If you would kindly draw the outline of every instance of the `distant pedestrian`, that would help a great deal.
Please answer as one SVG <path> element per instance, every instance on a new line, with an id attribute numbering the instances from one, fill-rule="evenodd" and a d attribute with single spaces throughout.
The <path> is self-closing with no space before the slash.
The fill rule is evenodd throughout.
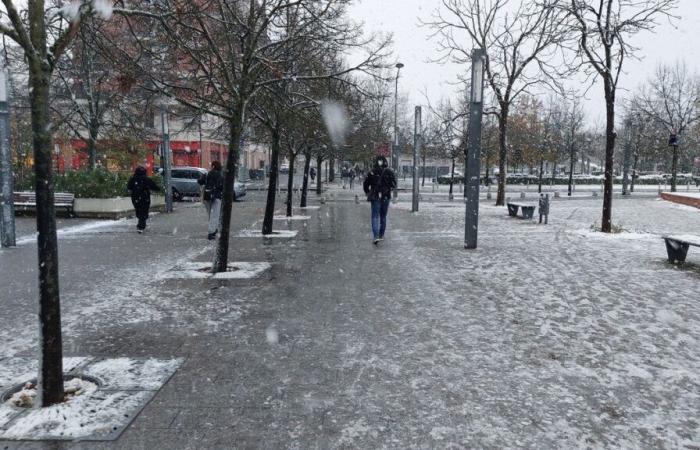
<path id="1" fill-rule="evenodd" d="M 386 158 L 382 156 L 376 157 L 373 169 L 369 172 L 363 183 L 363 188 L 369 202 L 371 202 L 371 221 L 373 236 L 373 241 L 376 246 L 383 239 L 386 229 L 386 220 L 390 203 L 392 190 L 397 188 L 397 181 L 394 172 L 389 168 Z"/>
<path id="2" fill-rule="evenodd" d="M 313 167 L 311 167 L 309 172 L 311 179 L 312 183 L 315 179 L 316 175 L 316 169 Z"/>
<path id="3" fill-rule="evenodd" d="M 354 185 L 354 181 L 356 177 L 356 173 L 354 169 L 352 168 L 351 168 L 348 173 L 349 182 L 350 190 L 352 190 Z"/>
<path id="4" fill-rule="evenodd" d="M 149 214 L 151 198 L 150 197 L 152 191 L 160 191 L 160 189 L 154 181 L 148 177 L 146 169 L 142 166 L 138 166 L 128 181 L 127 188 L 129 190 L 138 221 L 137 226 L 138 233 L 143 233 L 146 227 Z"/>
<path id="5" fill-rule="evenodd" d="M 224 181 L 221 164 L 218 160 L 211 163 L 211 169 L 208 173 L 204 174 L 199 178 L 198 183 L 203 186 L 202 200 L 208 215 L 208 234 L 207 238 L 211 240 L 215 239 L 218 229 L 220 212 L 223 193 Z"/>

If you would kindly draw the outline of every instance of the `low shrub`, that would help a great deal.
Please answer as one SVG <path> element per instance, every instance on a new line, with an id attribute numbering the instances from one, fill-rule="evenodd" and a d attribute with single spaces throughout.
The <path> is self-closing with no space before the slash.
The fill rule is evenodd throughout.
<path id="1" fill-rule="evenodd" d="M 125 197 L 129 195 L 127 188 L 127 184 L 131 174 L 122 172 L 111 172 L 101 169 L 97 169 L 92 171 L 85 170 L 68 172 L 54 176 L 54 192 L 65 192 L 74 194 L 78 198 L 104 198 Z M 17 189 L 26 190 L 34 190 L 34 175 L 26 177 Z M 151 177 L 161 189 L 163 188 L 162 178 L 158 176 Z"/>

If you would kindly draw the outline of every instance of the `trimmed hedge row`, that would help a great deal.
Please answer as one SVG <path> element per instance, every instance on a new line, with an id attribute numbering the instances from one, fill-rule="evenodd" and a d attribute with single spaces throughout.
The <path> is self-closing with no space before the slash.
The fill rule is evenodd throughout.
<path id="1" fill-rule="evenodd" d="M 78 198 L 103 198 L 125 197 L 129 195 L 127 188 L 127 183 L 132 173 L 116 172 L 111 172 L 101 169 L 97 169 L 92 171 L 87 170 L 67 172 L 64 174 L 58 174 L 54 176 L 54 191 L 72 193 Z M 16 188 L 21 190 L 34 191 L 35 182 L 35 178 L 33 173 L 27 177 Z M 158 176 L 150 177 L 163 190 L 162 177 Z"/>

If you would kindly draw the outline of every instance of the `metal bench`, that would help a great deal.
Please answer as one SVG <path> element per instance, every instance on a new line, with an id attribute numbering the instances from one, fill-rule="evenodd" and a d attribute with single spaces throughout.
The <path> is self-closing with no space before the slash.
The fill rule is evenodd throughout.
<path id="1" fill-rule="evenodd" d="M 15 208 L 20 211 L 36 210 L 36 196 L 35 192 L 29 191 L 23 192 L 14 192 L 13 195 Z M 65 209 L 68 213 L 72 215 L 74 206 L 75 195 L 71 193 L 54 193 L 54 207 Z"/>
<path id="2" fill-rule="evenodd" d="M 670 263 L 680 262 L 681 263 L 685 262 L 688 250 L 690 246 L 700 247 L 700 237 L 691 235 L 680 235 L 676 236 L 664 236 L 668 257 Z"/>
<path id="3" fill-rule="evenodd" d="M 522 219 L 532 219 L 536 206 L 532 204 L 518 203 L 507 203 L 508 212 L 509 216 L 513 217 L 517 217 L 518 209 L 520 209 L 522 214 Z"/>

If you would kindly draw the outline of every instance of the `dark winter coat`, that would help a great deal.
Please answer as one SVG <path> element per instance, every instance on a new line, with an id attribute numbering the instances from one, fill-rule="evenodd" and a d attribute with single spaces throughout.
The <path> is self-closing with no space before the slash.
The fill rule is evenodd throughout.
<path id="1" fill-rule="evenodd" d="M 198 183 L 199 184 L 204 186 L 203 200 L 208 201 L 215 199 L 222 199 L 223 195 L 224 179 L 221 169 L 211 169 L 208 173 L 204 174 L 199 178 Z"/>
<path id="2" fill-rule="evenodd" d="M 375 166 L 368 174 L 363 183 L 363 188 L 368 201 L 372 201 L 391 197 L 391 191 L 397 187 L 397 181 L 394 173 L 390 168 Z"/>
<path id="3" fill-rule="evenodd" d="M 132 203 L 137 211 L 137 213 L 141 210 L 149 211 L 150 203 L 150 197 L 151 191 L 160 191 L 160 189 L 156 183 L 148 177 L 145 168 L 139 167 L 128 181 L 127 188 L 130 191 Z"/>

